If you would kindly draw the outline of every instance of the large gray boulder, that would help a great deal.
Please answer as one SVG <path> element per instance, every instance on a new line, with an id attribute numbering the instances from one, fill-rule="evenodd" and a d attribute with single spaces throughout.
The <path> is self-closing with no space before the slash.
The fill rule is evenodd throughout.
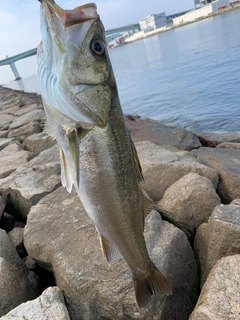
<path id="1" fill-rule="evenodd" d="M 198 228 L 197 233 L 195 239 L 195 253 L 199 262 L 200 267 L 201 279 L 201 286 L 203 285 L 210 271 L 220 258 L 236 254 L 240 254 L 240 202 L 238 205 L 233 203 L 229 205 L 220 205 L 215 208 L 212 214 L 209 219 L 208 223 L 204 223 Z"/>
<path id="2" fill-rule="evenodd" d="M 15 142 L 6 147 L 1 151 L 0 152 L 0 179 L 7 177 L 9 175 L 19 167 L 23 165 L 33 158 L 34 154 L 28 151 L 23 150 L 22 146 Z"/>
<path id="3" fill-rule="evenodd" d="M 164 193 L 171 185 L 182 177 L 190 172 L 194 172 L 209 179 L 216 189 L 218 182 L 218 175 L 216 171 L 198 162 L 197 159 L 190 155 L 189 152 L 185 152 L 173 147 L 162 147 L 147 141 L 135 143 L 138 154 L 143 170 L 144 181 L 142 186 L 154 201 L 160 201 Z"/>
<path id="4" fill-rule="evenodd" d="M 201 144 L 197 136 L 193 133 L 187 130 L 180 128 L 168 126 L 162 122 L 149 119 L 142 120 L 131 117 L 126 116 L 126 123 L 131 135 L 133 142 L 145 141 L 149 141 L 158 145 L 165 146 L 173 146 L 178 148 L 182 150 L 190 150 L 201 147 Z"/>
<path id="5" fill-rule="evenodd" d="M 20 116 L 15 118 L 9 126 L 9 129 L 12 130 L 28 124 L 31 122 L 36 121 L 41 121 L 45 116 L 46 118 L 44 111 L 41 109 L 35 109 L 23 114 Z"/>
<path id="6" fill-rule="evenodd" d="M 29 300 L 34 299 L 38 295 L 38 291 L 36 287 L 36 283 L 31 282 L 30 279 L 31 279 L 24 264 L 18 255 L 13 244 L 9 239 L 5 231 L 0 229 L 0 298 L 0 316 L 2 316 L 20 304 Z"/>
<path id="7" fill-rule="evenodd" d="M 199 148 L 201 149 L 191 151 L 191 153 L 197 157 L 200 162 L 210 167 L 218 172 L 220 178 L 218 187 L 217 191 L 224 203 L 229 203 L 240 196 L 240 150 L 236 149 L 216 148 Z"/>
<path id="8" fill-rule="evenodd" d="M 0 195 L 0 222 L 2 217 L 2 216 L 4 212 L 6 206 L 6 202 Z"/>
<path id="9" fill-rule="evenodd" d="M 225 257 L 220 259 L 213 268 L 208 277 L 203 287 L 197 304 L 194 311 L 191 315 L 189 320 L 213 320 L 240 319 L 240 293 L 239 289 L 240 285 L 240 255 L 232 255 L 234 256 Z"/>
<path id="10" fill-rule="evenodd" d="M 0 151 L 10 144 L 16 139 L 13 138 L 0 138 Z"/>
<path id="11" fill-rule="evenodd" d="M 56 144 L 56 140 L 49 136 L 45 133 L 44 132 L 40 132 L 32 135 L 26 138 L 23 142 L 23 146 L 26 150 L 36 153 L 34 154 L 38 154 L 43 151 L 54 146 Z"/>
<path id="12" fill-rule="evenodd" d="M 55 146 L 42 152 L 37 156 L 26 164 L 22 166 L 6 178 L 0 180 L 0 190 L 3 197 L 11 207 L 11 213 L 18 218 L 26 218 L 31 207 L 37 203 L 40 199 L 60 186 L 61 182 L 60 173 L 59 150 L 57 144 Z"/>
<path id="13" fill-rule="evenodd" d="M 97 232 L 94 225 L 85 212 L 75 192 L 69 194 L 61 187 L 41 200 L 29 213 L 24 236 L 24 242 L 29 255 L 43 267 L 54 272 L 57 285 L 64 292 L 71 318 L 75 320 L 100 319 L 159 319 L 166 320 L 187 319 L 196 302 L 197 292 L 197 280 L 196 265 L 193 253 L 185 234 L 180 230 L 167 222 L 163 222 L 159 214 L 155 211 L 148 215 L 146 222 L 146 240 L 150 254 L 156 264 L 173 286 L 173 296 L 158 297 L 145 309 L 139 309 L 136 304 L 133 286 L 130 271 L 123 259 L 115 261 L 111 267 L 107 263 L 101 251 Z"/>
<path id="14" fill-rule="evenodd" d="M 2 320 L 48 320 L 46 319 L 53 320 L 70 320 L 68 312 L 64 302 L 64 298 L 62 293 L 58 287 L 49 287 L 43 292 L 41 296 L 40 296 L 34 300 L 24 303 L 14 309 L 4 316 L 0 318 Z"/>
<path id="15" fill-rule="evenodd" d="M 185 232 L 188 237 L 190 238 L 194 237 L 197 229 L 203 222 L 207 222 L 214 208 L 221 203 L 219 196 L 216 193 L 210 180 L 195 173 L 191 172 L 181 178 L 166 190 L 163 197 L 157 206 L 157 208 L 165 219 L 171 222 Z"/>
<path id="16" fill-rule="evenodd" d="M 42 130 L 42 126 L 40 121 L 31 121 L 30 123 L 26 124 L 11 130 L 8 133 L 8 138 L 14 137 L 18 138 L 21 142 L 27 138 L 27 137 L 36 133 L 40 133 Z"/>

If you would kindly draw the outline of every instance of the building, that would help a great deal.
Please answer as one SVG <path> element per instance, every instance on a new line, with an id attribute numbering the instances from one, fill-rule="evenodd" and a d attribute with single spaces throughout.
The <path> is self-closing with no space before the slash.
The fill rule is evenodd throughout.
<path id="1" fill-rule="evenodd" d="M 185 14 L 174 19 L 173 20 L 174 27 L 175 26 L 185 23 L 191 22 L 201 18 L 218 11 L 218 10 L 223 9 L 230 6 L 234 1 L 232 0 L 194 0 L 195 2 L 195 6 L 196 10 L 189 11 L 189 12 Z"/>
<path id="2" fill-rule="evenodd" d="M 165 13 L 162 13 L 158 14 L 153 14 L 148 16 L 144 19 L 139 21 L 139 23 L 141 31 L 146 32 L 147 32 L 163 27 L 167 25 L 167 20 L 166 15 Z"/>

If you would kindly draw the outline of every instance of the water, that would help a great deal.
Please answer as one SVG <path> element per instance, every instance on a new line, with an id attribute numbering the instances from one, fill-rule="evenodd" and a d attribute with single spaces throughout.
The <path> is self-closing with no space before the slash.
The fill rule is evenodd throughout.
<path id="1" fill-rule="evenodd" d="M 239 86 L 240 72 L 239 58 L 240 54 L 240 10 L 236 10 L 155 36 L 109 51 L 118 86 L 119 93 L 124 113 L 139 115 L 143 118 L 150 118 L 163 121 L 167 123 L 192 130 L 201 131 L 230 132 L 240 132 L 240 90 Z M 30 81 L 32 86 L 36 78 Z"/>

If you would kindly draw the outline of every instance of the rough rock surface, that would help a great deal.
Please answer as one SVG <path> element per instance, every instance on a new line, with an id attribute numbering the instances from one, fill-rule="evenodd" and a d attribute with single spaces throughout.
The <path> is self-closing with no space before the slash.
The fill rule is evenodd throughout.
<path id="1" fill-rule="evenodd" d="M 14 138 L 9 138 L 3 139 L 5 138 L 0 138 L 0 151 L 10 144 L 10 143 L 14 141 Z"/>
<path id="2" fill-rule="evenodd" d="M 53 138 L 48 136 L 46 133 L 42 132 L 31 135 L 23 141 L 23 146 L 26 150 L 36 153 L 34 154 L 38 154 L 43 151 L 54 146 L 56 144 L 56 140 L 53 140 Z"/>
<path id="3" fill-rule="evenodd" d="M 30 111 L 21 115 L 22 116 L 17 117 L 14 119 L 9 127 L 10 130 L 12 130 L 28 124 L 34 121 L 41 121 L 45 116 L 45 114 L 43 110 L 41 109 L 37 109 Z"/>
<path id="4" fill-rule="evenodd" d="M 194 172 L 211 180 L 212 184 L 216 188 L 218 181 L 218 175 L 216 171 L 200 163 L 187 152 L 185 152 L 173 147 L 162 147 L 144 140 L 135 144 L 143 170 L 144 181 L 142 186 L 154 201 L 160 201 L 164 193 L 171 185 L 189 172 Z"/>
<path id="5" fill-rule="evenodd" d="M 16 247 L 22 243 L 23 241 L 24 228 L 17 227 L 13 229 L 8 233 L 8 235 L 10 240 L 11 240 L 15 247 Z"/>
<path id="6" fill-rule="evenodd" d="M 30 123 L 23 125 L 15 129 L 10 130 L 8 134 L 8 138 L 14 137 L 18 138 L 21 142 L 29 136 L 42 131 L 42 127 L 40 122 L 38 121 L 31 121 Z"/>
<path id="7" fill-rule="evenodd" d="M 221 203 L 219 196 L 216 193 L 210 180 L 195 173 L 191 172 L 184 176 L 173 184 L 166 190 L 162 199 L 157 206 L 158 211 L 160 211 L 163 217 L 184 231 L 189 238 L 194 236 L 198 227 L 204 222 L 207 222 L 214 208 Z"/>
<path id="8" fill-rule="evenodd" d="M 240 133 L 232 132 L 221 133 L 209 132 L 195 132 L 203 146 L 210 147 L 214 147 L 221 143 L 225 142 L 229 142 L 240 143 Z"/>
<path id="9" fill-rule="evenodd" d="M 115 319 L 160 319 L 165 320 L 188 319 L 189 314 L 194 306 L 197 292 L 196 264 L 194 258 L 193 253 L 185 235 L 181 230 L 166 222 L 162 222 L 160 215 L 155 211 L 148 215 L 146 222 L 146 240 L 150 254 L 156 264 L 173 286 L 174 296 L 158 297 L 145 309 L 139 309 L 136 304 L 133 286 L 129 269 L 123 259 L 115 261 L 110 268 L 107 263 L 101 251 L 98 237 L 95 227 L 86 214 L 76 194 L 69 194 L 62 187 L 40 200 L 38 204 L 32 208 L 28 216 L 28 221 L 25 229 L 24 242 L 29 255 L 33 258 L 42 266 L 54 272 L 57 285 L 64 292 L 71 318 L 75 320 L 82 319 Z"/>
<path id="10" fill-rule="evenodd" d="M 26 163 L 33 157 L 33 153 L 23 150 L 22 146 L 20 144 L 13 142 L 15 143 L 13 143 L 6 147 L 1 151 L 0 152 L 0 179 L 8 176 L 20 166 Z"/>
<path id="11" fill-rule="evenodd" d="M 61 183 L 60 174 L 59 151 L 57 146 L 55 146 L 42 152 L 26 164 L 20 167 L 14 172 L 6 178 L 0 180 L 0 190 L 3 197 L 11 207 L 11 213 L 16 217 L 26 218 L 27 215 L 31 207 L 47 194 L 59 187 Z"/>
<path id="12" fill-rule="evenodd" d="M 0 220 L 1 222 L 1 218 L 4 212 L 6 206 L 6 202 L 0 195 Z"/>
<path id="13" fill-rule="evenodd" d="M 199 228 L 196 235 L 195 240 L 195 253 L 198 259 L 200 265 L 201 277 L 201 285 L 203 285 L 210 271 L 216 263 L 221 257 L 228 256 L 236 254 L 240 254 L 240 204 L 231 204 L 229 205 L 220 205 L 215 208 L 212 214 L 209 219 L 208 223 L 203 223 Z"/>
<path id="14" fill-rule="evenodd" d="M 212 168 L 218 172 L 220 178 L 218 187 L 217 191 L 224 203 L 228 203 L 240 196 L 240 150 L 234 149 L 212 148 L 199 148 L 201 149 L 191 151 L 191 153 L 198 157 L 198 160 L 202 163 Z"/>
<path id="15" fill-rule="evenodd" d="M 149 119 L 142 120 L 136 119 L 133 121 L 126 117 L 126 123 L 131 135 L 133 142 L 145 141 L 149 141 L 158 145 L 164 146 L 173 146 L 183 150 L 190 150 L 201 147 L 201 143 L 195 134 L 191 132 L 184 129 L 168 126 L 163 123 Z"/>
<path id="16" fill-rule="evenodd" d="M 235 320 L 240 319 L 240 293 L 239 289 L 240 285 L 240 255 L 232 255 L 234 256 L 225 257 L 221 259 L 217 263 L 212 270 L 209 275 L 206 282 L 203 287 L 197 304 L 194 311 L 191 315 L 190 320 L 223 320 L 230 319 Z"/>
<path id="17" fill-rule="evenodd" d="M 219 144 L 215 147 L 218 148 L 227 148 L 236 149 L 240 150 L 240 143 L 227 142 L 223 142 Z"/>
<path id="18" fill-rule="evenodd" d="M 34 299 L 38 295 L 38 291 L 35 286 L 36 285 L 31 283 L 28 277 L 27 269 L 15 250 L 14 246 L 9 239 L 5 231 L 0 229 L 0 298 L 0 316 L 2 316 L 20 304 L 29 300 Z"/>
<path id="19" fill-rule="evenodd" d="M 64 302 L 63 294 L 58 287 L 50 287 L 44 291 L 41 296 L 40 296 L 34 300 L 24 303 L 14 309 L 4 316 L 0 318 L 2 320 L 48 320 L 46 319 L 53 320 L 70 320 L 68 312 Z"/>

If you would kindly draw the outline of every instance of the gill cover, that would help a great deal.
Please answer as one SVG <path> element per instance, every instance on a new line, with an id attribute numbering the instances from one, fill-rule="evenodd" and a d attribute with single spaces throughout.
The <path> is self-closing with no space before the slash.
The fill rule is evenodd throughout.
<path id="1" fill-rule="evenodd" d="M 48 103 L 49 106 L 84 128 L 88 128 L 94 126 L 105 126 L 107 122 L 112 99 L 112 86 L 114 83 L 114 79 L 107 51 L 104 33 L 104 28 L 99 18 L 96 7 L 93 3 L 78 7 L 73 10 L 64 10 L 60 7 L 52 0 L 41 0 L 41 23 L 42 41 L 38 48 L 38 69 L 41 94 Z"/>

